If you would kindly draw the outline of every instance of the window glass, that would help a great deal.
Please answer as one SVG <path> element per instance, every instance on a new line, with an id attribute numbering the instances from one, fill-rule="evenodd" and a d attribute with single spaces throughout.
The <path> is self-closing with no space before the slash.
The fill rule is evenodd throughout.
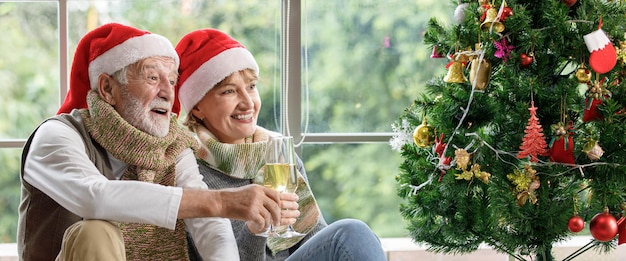
<path id="1" fill-rule="evenodd" d="M 36 126 L 45 118 L 55 113 L 58 108 L 59 100 L 59 48 L 58 25 L 58 6 L 56 2 L 0 2 L 0 31 L 2 35 L 0 39 L 0 79 L 2 85 L 2 95 L 0 95 L 0 139 L 25 139 Z"/>
<path id="2" fill-rule="evenodd" d="M 182 36 L 192 30 L 208 27 L 216 28 L 226 32 L 244 44 L 254 55 L 260 67 L 261 78 L 258 84 L 261 95 L 267 97 L 266 122 L 273 123 L 271 117 L 275 117 L 272 108 L 280 108 L 269 103 L 280 102 L 275 98 L 280 82 L 280 1 L 258 1 L 236 0 L 211 2 L 202 0 L 164 1 L 149 0 L 121 1 L 96 0 L 92 1 L 68 0 L 67 4 L 68 12 L 68 57 L 70 66 L 78 40 L 87 32 L 99 25 L 110 22 L 123 23 L 166 36 L 175 45 Z M 59 6 L 57 1 L 13 2 L 0 1 L 0 29 L 5 37 L 0 37 L 0 50 L 12 50 L 0 53 L 0 80 L 3 84 L 4 95 L 0 95 L 0 140 L 15 139 L 26 139 L 39 123 L 56 112 L 64 95 L 60 95 L 59 40 Z M 2 147 L 0 154 L 0 214 L 0 243 L 15 242 L 20 194 L 20 184 L 19 173 L 21 148 L 10 148 Z"/>
<path id="3" fill-rule="evenodd" d="M 16 241 L 17 226 L 19 202 L 20 202 L 20 168 L 21 148 L 1 148 L 0 152 L 0 214 L 0 243 L 12 243 Z"/>
<path id="4" fill-rule="evenodd" d="M 364 144 L 303 144 L 302 149 L 302 157 L 310 185 L 325 219 L 329 223 L 344 218 L 356 218 L 366 222 L 379 237 L 401 237 L 406 236 L 405 223 L 399 213 L 399 207 L 401 200 L 397 195 L 395 178 L 401 159 L 398 153 L 390 149 L 388 144 L 380 143 L 368 143 Z"/>
<path id="5" fill-rule="evenodd" d="M 303 43 L 307 52 L 308 84 L 310 101 L 309 112 L 310 119 L 308 132 L 315 133 L 344 132 L 391 132 L 391 124 L 403 109 L 410 105 L 433 75 L 441 73 L 448 59 L 429 59 L 432 49 L 423 45 L 423 35 L 428 19 L 433 16 L 449 19 L 452 13 L 450 6 L 438 0 L 391 0 L 387 1 L 371 0 L 346 0 L 344 1 L 309 1 L 304 10 Z M 306 107 L 306 99 L 301 104 Z"/>
<path id="6" fill-rule="evenodd" d="M 318 0 L 300 0 L 301 11 L 302 69 L 302 87 L 309 91 L 309 100 L 303 88 L 300 109 L 289 113 L 309 113 L 308 133 L 392 132 L 391 125 L 405 108 L 410 105 L 433 75 L 441 75 L 448 59 L 430 59 L 432 49 L 423 45 L 423 34 L 428 20 L 435 15 L 445 22 L 452 17 L 452 7 L 437 0 Z M 78 40 L 86 33 L 99 25 L 110 22 L 120 22 L 166 36 L 175 45 L 182 36 L 192 30 L 209 27 L 225 31 L 244 44 L 254 55 L 260 67 L 259 90 L 263 104 L 258 121 L 260 125 L 274 131 L 280 130 L 279 120 L 281 72 L 281 13 L 283 9 L 281 0 L 130 0 L 126 1 L 96 0 L 67 0 L 68 60 L 70 66 Z M 0 53 L 0 79 L 4 93 L 0 98 L 0 140 L 25 139 L 42 120 L 56 113 L 61 99 L 60 73 L 59 60 L 59 39 L 59 1 L 0 1 L 0 29 L 4 33 L 0 40 L 0 50 L 11 50 Z M 401 201 L 396 194 L 395 176 L 401 161 L 400 155 L 385 142 L 360 144 L 303 144 L 300 148 L 314 192 L 327 222 L 350 217 L 360 219 L 368 223 L 380 237 L 406 236 L 405 223 L 400 217 L 398 208 Z M 0 242 L 14 242 L 17 223 L 17 206 L 19 202 L 19 169 L 21 148 L 0 148 L 0 217 Z"/>
<path id="7" fill-rule="evenodd" d="M 165 36 L 175 45 L 181 37 L 190 31 L 205 28 L 214 28 L 224 31 L 243 44 L 254 56 L 260 68 L 260 79 L 258 83 L 259 90 L 264 102 L 268 104 L 260 116 L 260 122 L 273 123 L 274 111 L 270 102 L 280 102 L 274 98 L 280 85 L 280 28 L 281 2 L 277 0 L 273 1 L 256 1 L 240 0 L 218 1 L 191 0 L 175 1 L 171 0 L 91 1 L 70 0 L 68 4 L 69 14 L 70 61 L 73 56 L 75 47 L 79 39 L 88 31 L 100 25 L 110 22 L 116 22 L 129 25 Z"/>

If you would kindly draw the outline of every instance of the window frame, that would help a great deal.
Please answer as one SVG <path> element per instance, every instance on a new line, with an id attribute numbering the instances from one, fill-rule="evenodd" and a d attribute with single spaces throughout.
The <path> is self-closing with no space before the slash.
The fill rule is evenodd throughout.
<path id="1" fill-rule="evenodd" d="M 302 103 L 308 101 L 302 101 L 302 70 L 300 66 L 302 62 L 301 46 L 302 10 L 303 3 L 306 4 L 306 0 L 282 0 L 281 31 L 282 36 L 281 43 L 281 68 L 282 66 L 281 83 L 283 93 L 287 93 L 287 106 L 282 106 L 280 111 L 281 119 L 282 133 L 294 136 L 294 140 L 299 141 L 303 144 L 313 144 L 342 143 L 346 144 L 367 143 L 388 143 L 392 136 L 393 132 L 370 132 L 348 133 L 303 133 Z M 59 46 L 59 64 L 60 76 L 59 105 L 63 102 L 69 87 L 69 72 L 70 68 L 68 55 L 69 51 L 68 34 L 68 0 L 55 0 L 58 4 Z M 0 139 L 0 149 L 7 148 L 22 148 L 27 139 Z M 34 2 L 50 2 L 50 0 L 30 0 Z M 301 153 L 301 146 L 296 149 Z"/>

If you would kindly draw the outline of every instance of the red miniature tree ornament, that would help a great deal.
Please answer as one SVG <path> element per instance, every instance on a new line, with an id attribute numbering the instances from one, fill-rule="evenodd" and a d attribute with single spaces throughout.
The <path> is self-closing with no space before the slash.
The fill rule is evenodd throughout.
<path id="1" fill-rule="evenodd" d="M 531 106 L 529 109 L 530 113 L 530 117 L 528 123 L 524 132 L 526 133 L 523 138 L 523 142 L 520 147 L 521 151 L 518 153 L 517 158 L 524 158 L 530 156 L 530 162 L 538 162 L 538 156 L 549 156 L 548 146 L 545 140 L 542 127 L 536 114 L 537 107 L 534 106 L 534 101 L 531 101 Z"/>

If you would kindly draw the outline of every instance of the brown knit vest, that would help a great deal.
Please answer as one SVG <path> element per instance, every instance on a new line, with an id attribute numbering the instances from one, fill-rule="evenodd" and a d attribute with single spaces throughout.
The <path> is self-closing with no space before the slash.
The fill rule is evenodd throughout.
<path id="1" fill-rule="evenodd" d="M 37 128 L 28 139 L 24 146 L 21 161 L 21 166 L 22 196 L 19 211 L 18 236 L 17 235 L 18 253 L 20 260 L 53 260 L 59 253 L 64 232 L 72 224 L 82 219 L 61 206 L 41 191 L 24 181 L 23 177 L 24 165 L 33 138 L 38 128 Z M 58 120 L 75 129 L 83 138 L 87 154 L 91 160 L 101 173 L 109 179 L 115 179 L 111 169 L 106 151 L 90 138 L 88 131 L 86 130 L 77 109 L 70 114 L 63 114 L 47 120 Z"/>

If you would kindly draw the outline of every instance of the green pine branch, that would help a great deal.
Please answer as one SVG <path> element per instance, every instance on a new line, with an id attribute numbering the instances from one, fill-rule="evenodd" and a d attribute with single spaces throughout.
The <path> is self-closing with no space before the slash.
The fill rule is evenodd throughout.
<path id="1" fill-rule="evenodd" d="M 480 170 L 491 174 L 488 184 L 476 178 L 468 180 L 458 178 L 468 170 L 460 168 L 454 160 L 449 166 L 442 166 L 440 158 L 431 147 L 422 148 L 408 142 L 402 149 L 403 160 L 397 176 L 398 195 L 405 199 L 399 211 L 407 222 L 408 234 L 417 242 L 428 243 L 431 251 L 446 253 L 470 253 L 484 243 L 516 259 L 553 260 L 552 245 L 575 235 L 567 230 L 567 221 L 576 211 L 588 224 L 592 217 L 607 207 L 615 217 L 619 217 L 626 198 L 626 97 L 626 68 L 620 60 L 610 73 L 602 75 L 592 74 L 592 81 L 604 81 L 611 95 L 597 108 L 604 120 L 583 122 L 588 85 L 578 82 L 576 72 L 583 63 L 588 68 L 589 53 L 582 37 L 597 29 L 602 18 L 602 28 L 618 49 L 626 30 L 626 2 L 579 1 L 572 7 L 567 7 L 559 0 L 505 1 L 514 14 L 502 22 L 506 29 L 499 34 L 482 30 L 478 2 L 469 2 L 463 24 L 444 25 L 435 18 L 430 18 L 423 42 L 448 54 L 475 51 L 476 43 L 480 42 L 487 60 L 492 64 L 491 81 L 484 92 L 472 92 L 471 83 L 449 83 L 444 81 L 444 75 L 437 75 L 425 83 L 426 95 L 420 97 L 400 115 L 399 122 L 406 119 L 414 128 L 422 123 L 423 116 L 439 132 L 445 135 L 443 142 L 448 144 L 444 157 L 455 159 L 455 150 L 464 149 L 471 154 L 470 164 L 480 164 Z M 540 162 L 531 164 L 528 159 L 516 159 L 523 138 L 531 99 L 538 108 L 537 113 L 548 143 L 557 138 L 549 127 L 561 122 L 571 123 L 574 143 L 574 166 L 550 161 L 549 157 L 540 157 Z M 522 171 L 527 164 L 531 165 L 539 179 L 539 187 L 531 192 L 537 203 L 527 200 L 523 203 L 507 175 L 516 171 Z M 594 240 L 565 259 L 569 260 L 588 250 L 610 251 L 615 248 L 613 242 L 601 243 Z M 503 39 L 514 47 L 506 61 L 493 56 L 498 50 L 493 43 Z M 591 140 L 597 140 L 604 153 L 598 160 L 591 159 L 583 149 Z M 520 66 L 521 53 L 534 55 L 534 62 L 528 67 Z M 469 68 L 462 72 L 469 77 Z"/>

